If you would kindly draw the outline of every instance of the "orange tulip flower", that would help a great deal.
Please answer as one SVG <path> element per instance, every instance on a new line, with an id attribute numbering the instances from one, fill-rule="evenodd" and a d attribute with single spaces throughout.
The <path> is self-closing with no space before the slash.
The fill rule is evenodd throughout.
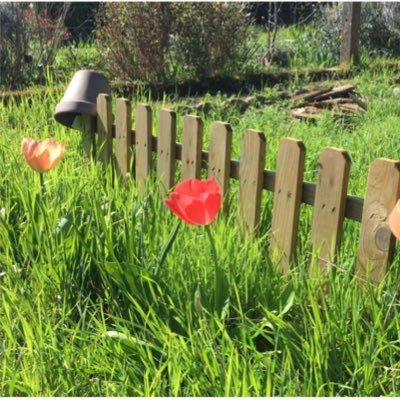
<path id="1" fill-rule="evenodd" d="M 29 166 L 34 170 L 41 173 L 45 172 L 55 167 L 63 156 L 64 155 L 66 143 L 64 142 L 59 144 L 55 139 L 51 138 L 44 140 L 42 143 L 29 137 L 22 140 L 21 146 L 22 152 L 25 159 Z"/>

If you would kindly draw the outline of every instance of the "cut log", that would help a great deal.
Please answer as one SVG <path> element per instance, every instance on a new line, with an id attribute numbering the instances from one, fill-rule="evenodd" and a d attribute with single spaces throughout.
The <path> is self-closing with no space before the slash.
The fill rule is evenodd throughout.
<path id="1" fill-rule="evenodd" d="M 304 101 L 310 101 L 314 99 L 315 97 L 331 91 L 332 87 L 322 87 L 317 89 L 297 94 L 291 97 L 291 102 Z"/>
<path id="2" fill-rule="evenodd" d="M 339 95 L 347 93 L 355 89 L 357 85 L 349 84 L 348 85 L 344 85 L 333 89 L 323 94 L 317 96 L 312 100 L 318 101 L 331 98 L 336 97 Z"/>

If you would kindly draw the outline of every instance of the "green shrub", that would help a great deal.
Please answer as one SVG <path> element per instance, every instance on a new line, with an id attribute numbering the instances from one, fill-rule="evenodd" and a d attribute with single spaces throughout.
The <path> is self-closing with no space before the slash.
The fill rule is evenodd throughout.
<path id="1" fill-rule="evenodd" d="M 97 15 L 96 43 L 105 57 L 105 69 L 112 75 L 127 80 L 160 81 L 205 77 L 219 74 L 239 64 L 233 60 L 246 37 L 247 21 L 240 4 L 209 3 L 104 3 Z"/>
<path id="2" fill-rule="evenodd" d="M 361 11 L 360 36 L 360 47 L 362 51 L 371 55 L 376 54 L 393 56 L 400 55 L 400 4 L 393 2 L 372 2 L 362 4 Z M 313 53 L 312 57 L 319 65 L 334 65 L 339 63 L 340 49 L 340 36 L 342 25 L 342 3 L 331 3 L 327 4 L 321 4 L 309 29 L 301 42 L 302 49 L 308 49 L 308 54 Z"/>
<path id="3" fill-rule="evenodd" d="M 64 20 L 71 3 L 61 3 L 61 5 L 46 3 L 26 3 L 6 2 L 0 4 L 0 85 L 7 88 L 14 88 L 33 83 L 43 82 L 46 75 L 47 68 L 53 64 L 57 51 L 64 40 L 68 39 L 69 34 L 64 25 Z"/>

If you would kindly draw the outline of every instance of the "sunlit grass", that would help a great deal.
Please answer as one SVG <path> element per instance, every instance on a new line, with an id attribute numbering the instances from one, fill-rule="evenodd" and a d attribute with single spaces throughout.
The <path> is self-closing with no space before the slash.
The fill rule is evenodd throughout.
<path id="1" fill-rule="evenodd" d="M 148 198 L 139 197 L 133 178 L 124 186 L 113 175 L 111 168 L 85 164 L 80 145 L 80 133 L 63 127 L 55 122 L 52 114 L 61 94 L 49 91 L 47 95 L 10 103 L 0 108 L 0 352 L 0 394 L 7 396 L 246 396 L 388 396 L 397 394 L 400 382 L 399 333 L 399 254 L 395 259 L 387 278 L 380 287 L 361 289 L 353 275 L 358 243 L 359 224 L 347 220 L 337 264 L 329 277 L 327 290 L 321 290 L 321 282 L 308 277 L 311 206 L 302 205 L 297 263 L 287 277 L 283 277 L 269 258 L 268 249 L 272 196 L 266 193 L 262 199 L 265 207 L 258 237 L 242 238 L 236 219 L 237 187 L 233 185 L 230 215 L 220 215 L 211 227 L 219 263 L 228 276 L 230 299 L 220 316 L 213 309 L 214 268 L 210 245 L 203 227 L 183 226 L 162 268 L 155 274 L 158 257 L 176 221 L 176 217 L 165 208 L 155 180 L 150 185 Z M 266 167 L 274 170 L 280 138 L 288 136 L 302 139 L 307 147 L 306 180 L 316 181 L 318 155 L 327 145 L 347 149 L 352 159 L 349 189 L 351 194 L 363 197 L 370 162 L 377 157 L 399 158 L 400 103 L 392 90 L 395 85 L 395 75 L 385 70 L 381 73 L 362 72 L 352 80 L 359 85 L 357 90 L 367 98 L 368 112 L 355 120 L 352 128 L 326 115 L 316 125 L 290 121 L 287 103 L 281 102 L 259 109 L 253 107 L 241 114 L 231 106 L 221 107 L 224 96 L 207 97 L 213 104 L 211 112 L 203 115 L 206 148 L 211 123 L 217 120 L 231 122 L 234 134 L 233 157 L 239 158 L 241 134 L 248 128 L 261 129 L 268 139 Z M 19 145 L 25 135 L 43 139 L 49 136 L 68 141 L 66 155 L 56 168 L 45 175 L 46 195 L 41 194 L 39 177 L 24 164 Z M 152 104 L 156 134 L 158 109 L 165 105 L 174 106 L 174 101 L 166 99 L 163 103 Z M 182 115 L 178 115 L 178 137 L 182 126 Z M 265 88 L 267 95 L 277 89 Z M 199 300 L 205 308 L 200 313 Z M 297 82 L 286 88 L 292 91 Z"/>

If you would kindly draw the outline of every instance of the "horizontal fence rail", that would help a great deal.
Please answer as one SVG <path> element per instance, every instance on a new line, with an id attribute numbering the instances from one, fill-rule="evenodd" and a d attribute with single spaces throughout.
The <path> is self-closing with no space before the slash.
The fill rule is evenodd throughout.
<path id="1" fill-rule="evenodd" d="M 262 189 L 274 192 L 271 229 L 270 253 L 284 272 L 288 271 L 295 260 L 301 202 L 313 206 L 313 218 L 311 230 L 312 253 L 317 255 L 317 263 L 313 262 L 309 273 L 326 273 L 334 264 L 342 239 L 344 217 L 361 223 L 358 253 L 356 263 L 356 274 L 364 280 L 369 279 L 377 283 L 383 279 L 394 252 L 395 241 L 386 222 L 388 216 L 400 194 L 400 162 L 382 158 L 374 161 L 369 170 L 365 199 L 348 195 L 347 191 L 351 162 L 346 150 L 331 147 L 321 151 L 318 163 L 318 183 L 303 182 L 306 149 L 300 140 L 286 138 L 281 141 L 277 161 L 276 171 L 264 170 L 265 155 L 268 145 L 263 132 L 249 129 L 244 132 L 241 145 L 240 160 L 231 160 L 232 129 L 228 123 L 216 122 L 211 125 L 209 151 L 202 150 L 203 124 L 200 117 L 187 115 L 183 117 L 182 143 L 176 143 L 176 113 L 166 109 L 160 111 L 158 122 L 158 137 L 152 134 L 153 118 L 151 107 L 145 103 L 137 105 L 135 122 L 136 126 L 132 128 L 132 115 L 130 102 L 126 99 L 117 99 L 115 123 L 111 112 L 111 100 L 109 95 L 101 94 L 98 98 L 97 127 L 87 122 L 82 124 L 84 150 L 86 155 L 90 154 L 90 144 L 97 159 L 105 164 L 111 160 L 112 140 L 116 142 L 115 159 L 122 177 L 126 177 L 130 172 L 132 145 L 135 149 L 135 178 L 140 191 L 145 190 L 145 182 L 152 168 L 152 152 L 157 154 L 157 174 L 164 188 L 169 189 L 175 184 L 175 161 L 181 160 L 181 179 L 200 178 L 201 169 L 208 169 L 208 175 L 216 178 L 224 195 L 229 191 L 229 178 L 239 181 L 239 217 L 246 231 L 252 232 L 256 230 L 260 221 Z M 227 201 L 223 206 L 227 212 Z"/>
<path id="2" fill-rule="evenodd" d="M 355 221 L 361 222 L 364 199 L 356 196 L 348 195 L 346 197 L 345 217 Z M 301 202 L 310 205 L 314 205 L 316 186 L 316 184 L 308 182 L 303 182 L 302 187 L 302 193 Z M 275 178 L 276 174 L 274 171 L 264 170 L 263 173 L 263 189 L 274 192 L 275 188 Z M 240 160 L 230 160 L 230 178 L 237 180 L 239 179 L 239 172 Z M 202 150 L 201 155 L 201 162 L 202 160 L 201 168 L 206 169 L 208 168 L 209 155 L 209 151 Z M 175 160 L 182 161 L 182 143 L 175 143 Z M 152 152 L 157 153 L 158 145 L 158 137 L 152 135 Z M 130 131 L 131 143 L 135 143 L 136 133 L 135 129 L 133 127 Z M 112 124 L 112 138 L 115 139 L 116 124 Z"/>

